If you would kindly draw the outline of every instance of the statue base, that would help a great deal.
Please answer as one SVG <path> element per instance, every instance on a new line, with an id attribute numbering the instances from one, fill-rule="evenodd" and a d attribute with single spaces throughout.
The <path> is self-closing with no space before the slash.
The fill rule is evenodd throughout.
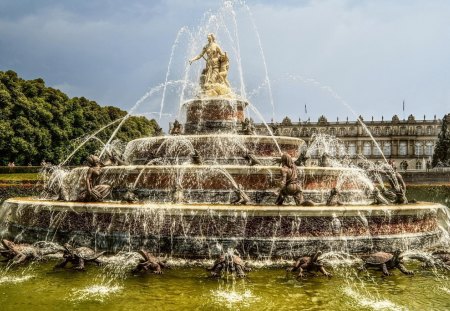
<path id="1" fill-rule="evenodd" d="M 234 132 L 244 120 L 244 109 L 248 104 L 247 102 L 236 98 L 214 97 L 204 97 L 206 98 L 195 99 L 184 103 L 184 108 L 186 111 L 186 120 L 184 133 L 187 134 L 207 133 L 228 132 Z"/>

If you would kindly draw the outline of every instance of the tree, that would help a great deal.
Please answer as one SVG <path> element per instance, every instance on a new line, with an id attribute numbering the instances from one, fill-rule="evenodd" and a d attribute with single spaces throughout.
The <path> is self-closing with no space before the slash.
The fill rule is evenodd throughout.
<path id="1" fill-rule="evenodd" d="M 449 164 L 450 158 L 450 127 L 449 129 L 450 121 L 450 113 L 444 116 L 440 133 L 438 135 L 438 141 L 435 146 L 432 162 L 433 167 L 437 165 L 440 161 L 444 164 Z"/>
<path id="2" fill-rule="evenodd" d="M 110 123 L 125 116 L 127 112 L 112 106 L 101 107 L 95 102 L 82 97 L 70 98 L 61 91 L 46 86 L 43 79 L 23 80 L 12 70 L 4 72 L 0 71 L 0 164 L 5 164 L 13 160 L 17 165 L 25 165 L 29 163 L 37 165 L 43 160 L 58 164 L 74 149 L 81 139 Z M 136 138 L 154 135 L 160 129 L 155 120 L 132 116 L 125 121 L 116 137 L 126 142 Z M 91 140 L 75 154 L 70 163 L 75 164 L 82 163 L 87 155 L 96 151 L 102 144 L 97 140 Z M 114 125 L 97 135 L 98 139 L 104 142 L 108 139 L 114 130 Z"/>

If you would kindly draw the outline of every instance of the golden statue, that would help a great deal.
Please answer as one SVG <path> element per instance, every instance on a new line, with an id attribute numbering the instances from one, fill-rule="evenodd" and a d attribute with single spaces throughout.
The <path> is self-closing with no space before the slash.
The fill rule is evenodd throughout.
<path id="1" fill-rule="evenodd" d="M 210 96 L 230 95 L 232 94 L 227 76 L 229 67 L 229 60 L 226 52 L 223 52 L 219 45 L 215 41 L 215 36 L 211 32 L 208 36 L 208 43 L 203 48 L 201 53 L 195 57 L 189 60 L 189 64 L 203 57 L 206 61 L 206 66 L 202 71 L 200 79 L 200 84 L 203 94 Z"/>

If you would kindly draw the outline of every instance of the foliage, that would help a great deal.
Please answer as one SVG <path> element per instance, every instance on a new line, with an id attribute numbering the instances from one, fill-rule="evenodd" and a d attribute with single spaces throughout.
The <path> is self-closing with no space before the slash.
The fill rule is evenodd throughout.
<path id="1" fill-rule="evenodd" d="M 450 123 L 450 114 L 446 114 L 443 119 L 441 130 L 438 136 L 438 141 L 435 146 L 432 163 L 433 167 L 437 165 L 440 162 L 445 165 L 450 164 L 450 127 L 449 129 Z"/>
<path id="2" fill-rule="evenodd" d="M 35 181 L 40 180 L 41 175 L 37 173 L 19 173 L 17 174 L 0 174 L 0 182 L 5 181 L 30 181 Z"/>
<path id="3" fill-rule="evenodd" d="M 0 72 L 0 164 L 6 165 L 9 161 L 14 161 L 16 165 L 25 165 L 30 164 L 39 165 L 43 159 L 48 162 L 59 163 L 74 149 L 81 138 L 91 134 L 102 127 L 119 118 L 124 117 L 127 113 L 121 109 L 111 106 L 101 107 L 95 102 L 82 97 L 70 98 L 61 91 L 45 86 L 43 79 L 23 80 L 13 71 Z M 126 141 L 145 136 L 152 136 L 160 129 L 155 120 L 149 120 L 144 117 L 132 116 L 125 121 L 116 138 Z M 75 154 L 70 163 L 75 164 L 81 163 L 87 155 L 98 149 L 101 145 L 98 140 L 91 140 Z M 113 132 L 115 125 L 96 135 L 99 139 L 105 142 Z"/>

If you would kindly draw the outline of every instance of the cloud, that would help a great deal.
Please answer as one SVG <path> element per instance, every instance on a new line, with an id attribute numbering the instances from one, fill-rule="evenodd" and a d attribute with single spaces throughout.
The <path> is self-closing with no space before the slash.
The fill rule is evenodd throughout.
<path id="1" fill-rule="evenodd" d="M 368 120 L 372 114 L 377 118 L 401 114 L 402 100 L 406 100 L 406 112 L 420 116 L 447 113 L 450 100 L 449 82 L 450 78 L 450 33 L 448 29 L 450 17 L 450 3 L 446 1 L 337 1 L 248 1 L 250 11 L 238 2 L 234 3 L 234 12 L 224 7 L 220 1 L 124 1 L 58 1 L 54 0 L 30 1 L 3 0 L 0 4 L 0 70 L 13 69 L 26 78 L 43 77 L 50 86 L 60 87 L 71 96 L 84 96 L 105 105 L 116 105 L 128 110 L 148 90 L 164 81 L 172 47 L 175 51 L 169 79 L 183 79 L 186 60 L 199 51 L 205 39 L 199 39 L 194 49 L 188 50 L 188 36 L 182 35 L 176 47 L 172 46 L 180 28 L 186 25 L 193 31 L 198 31 L 206 11 L 222 13 L 226 20 L 205 27 L 212 31 L 217 28 L 221 44 L 233 55 L 230 77 L 232 84 L 239 90 L 242 76 L 253 103 L 268 120 L 272 117 L 272 105 L 265 79 L 265 69 L 252 19 L 255 23 L 260 37 L 271 83 L 275 108 L 275 119 L 280 120 L 287 114 L 293 119 L 310 117 L 315 119 L 323 113 L 330 118 L 352 116 L 350 111 L 335 94 Z M 175 94 L 182 86 L 175 84 L 167 90 L 165 112 L 176 116 L 180 98 Z M 161 101 L 161 91 L 156 96 L 146 100 L 137 113 L 158 112 Z M 237 45 L 233 16 L 238 26 L 240 58 L 236 56 Z M 189 77 L 194 82 L 202 64 L 195 64 Z M 304 104 L 308 105 L 308 115 L 304 114 Z"/>

